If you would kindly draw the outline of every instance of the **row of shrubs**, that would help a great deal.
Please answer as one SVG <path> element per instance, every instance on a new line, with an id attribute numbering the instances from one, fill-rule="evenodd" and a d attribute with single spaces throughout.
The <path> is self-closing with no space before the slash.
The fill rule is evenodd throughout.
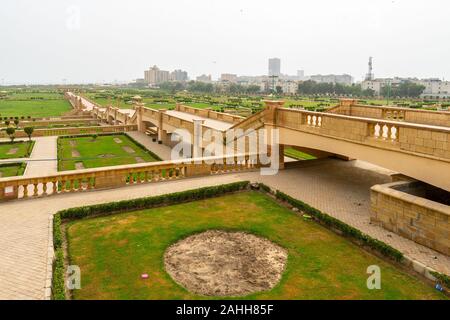
<path id="1" fill-rule="evenodd" d="M 248 181 L 234 183 L 179 192 L 151 197 L 120 201 L 103 204 L 68 209 L 60 211 L 54 215 L 53 222 L 53 242 L 55 253 L 55 260 L 53 269 L 52 290 L 54 300 L 65 300 L 64 255 L 62 247 L 63 241 L 63 236 L 61 228 L 62 220 L 72 220 L 85 218 L 98 215 L 112 214 L 124 211 L 140 210 L 198 200 L 210 198 L 246 189 L 250 185 Z"/>
<path id="2" fill-rule="evenodd" d="M 2 117 L 0 115 L 0 119 L 3 118 L 3 120 L 23 120 L 27 119 L 30 120 L 33 118 L 30 116 L 26 116 L 28 117 L 22 116 L 12 116 L 6 117 L 8 116 Z M 33 120 L 35 120 L 34 118 Z"/>
<path id="3" fill-rule="evenodd" d="M 329 215 L 324 213 L 319 210 L 278 190 L 274 193 L 276 198 L 287 203 L 303 212 L 312 216 L 315 220 L 328 227 L 339 230 L 342 234 L 360 242 L 361 244 L 369 247 L 388 257 L 400 262 L 403 258 L 403 254 L 399 251 L 383 242 L 373 238 L 363 233 L 359 230 Z M 266 192 L 270 192 L 270 187 L 260 184 L 260 189 Z"/>

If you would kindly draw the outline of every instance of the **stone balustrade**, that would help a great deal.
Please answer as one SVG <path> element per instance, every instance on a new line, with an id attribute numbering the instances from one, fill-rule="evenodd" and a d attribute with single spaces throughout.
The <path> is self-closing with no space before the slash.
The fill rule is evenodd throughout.
<path id="1" fill-rule="evenodd" d="M 204 109 L 196 108 L 180 104 L 177 104 L 175 110 L 182 112 L 193 114 L 203 117 L 230 123 L 236 124 L 244 120 L 246 118 L 239 116 L 221 112 L 217 112 L 209 109 Z"/>
<path id="2" fill-rule="evenodd" d="M 117 125 L 115 126 L 102 126 L 80 127 L 54 128 L 42 129 L 35 129 L 32 136 L 34 137 L 53 136 L 73 135 L 82 134 L 91 134 L 114 133 L 118 133 L 132 131 L 137 131 L 137 125 Z M 18 130 L 14 133 L 16 138 L 23 138 L 27 137 L 26 133 L 22 130 Z M 0 131 L 0 138 L 9 138 L 5 131 Z"/>
<path id="3" fill-rule="evenodd" d="M 345 139 L 355 142 L 373 145 L 397 150 L 417 153 L 446 159 L 450 159 L 450 128 L 410 123 L 369 118 L 365 118 L 309 111 L 279 108 L 277 112 L 277 125 L 281 126 L 336 138 Z"/>
<path id="4" fill-rule="evenodd" d="M 396 121 L 403 121 L 413 123 L 450 127 L 450 111 L 438 111 L 389 106 L 372 106 L 353 104 L 342 104 L 329 110 L 326 112 L 337 114 L 359 117 L 372 118 Z"/>
<path id="5" fill-rule="evenodd" d="M 247 118 L 231 127 L 229 130 L 234 130 L 241 129 L 245 131 L 251 129 L 256 130 L 263 127 L 267 111 L 264 109 L 260 111 Z"/>
<path id="6" fill-rule="evenodd" d="M 67 171 L 48 176 L 28 177 L 13 177 L 0 179 L 0 201 L 43 197 L 47 196 L 108 188 L 112 188 L 154 182 L 167 181 L 196 176 L 203 176 L 242 171 L 255 169 L 259 167 L 257 157 L 249 155 L 235 155 L 237 156 L 213 157 L 157 162 L 90 169 Z"/>

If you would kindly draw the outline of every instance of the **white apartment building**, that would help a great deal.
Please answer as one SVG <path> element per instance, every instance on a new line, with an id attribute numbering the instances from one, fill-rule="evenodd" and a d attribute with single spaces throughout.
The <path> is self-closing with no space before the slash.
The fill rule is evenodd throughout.
<path id="1" fill-rule="evenodd" d="M 330 83 L 337 84 L 335 83 L 346 85 L 351 85 L 353 82 L 353 77 L 347 74 L 337 75 L 332 74 L 328 75 L 313 75 L 309 78 L 312 80 L 318 83 Z"/>
<path id="2" fill-rule="evenodd" d="M 434 78 L 430 79 L 403 78 L 397 77 L 392 79 L 390 78 L 386 78 L 370 80 L 366 80 L 361 83 L 362 90 L 370 89 L 374 91 L 376 95 L 380 95 L 382 88 L 387 85 L 395 86 L 408 81 L 419 85 L 423 85 L 425 89 L 421 96 L 423 97 L 438 98 L 450 98 L 450 81 L 442 81 L 439 79 Z"/>
<path id="3" fill-rule="evenodd" d="M 287 81 L 283 81 L 279 84 L 281 87 L 284 94 L 293 95 L 297 93 L 298 89 L 298 81 L 293 81 L 289 80 Z"/>
<path id="4" fill-rule="evenodd" d="M 417 84 L 424 85 L 425 89 L 421 96 L 423 97 L 438 98 L 450 98 L 450 82 L 448 81 L 440 81 L 442 80 L 435 78 L 431 78 L 433 79 L 426 79 L 411 81 Z"/>

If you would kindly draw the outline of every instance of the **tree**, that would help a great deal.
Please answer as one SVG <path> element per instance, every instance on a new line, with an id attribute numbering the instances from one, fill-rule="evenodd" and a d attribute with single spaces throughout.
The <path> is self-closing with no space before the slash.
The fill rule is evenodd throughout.
<path id="1" fill-rule="evenodd" d="M 19 122 L 19 121 L 20 120 L 16 119 L 15 118 L 14 123 L 17 129 Z"/>
<path id="2" fill-rule="evenodd" d="M 284 92 L 283 91 L 282 87 L 278 85 L 277 87 L 276 85 L 276 93 L 280 95 Z"/>
<path id="3" fill-rule="evenodd" d="M 15 136 L 15 131 L 16 131 L 14 127 L 8 127 L 6 130 L 6 132 L 8 135 L 12 143 L 14 142 Z"/>
<path id="4" fill-rule="evenodd" d="M 31 137 L 34 131 L 34 127 L 26 127 L 25 126 L 24 131 L 27 135 L 30 141 L 31 141 Z"/>
<path id="5" fill-rule="evenodd" d="M 409 81 L 401 83 L 397 86 L 390 86 L 386 85 L 381 88 L 381 95 L 383 96 L 402 97 L 413 97 L 417 98 L 418 97 L 422 94 L 425 89 L 425 87 L 421 85 L 416 84 Z"/>

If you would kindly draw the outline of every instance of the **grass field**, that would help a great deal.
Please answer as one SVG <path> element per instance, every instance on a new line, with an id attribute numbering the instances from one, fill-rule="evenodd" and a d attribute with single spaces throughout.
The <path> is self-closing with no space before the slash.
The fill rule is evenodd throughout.
<path id="1" fill-rule="evenodd" d="M 138 157 L 144 162 L 160 161 L 158 159 L 136 144 L 126 135 L 107 135 L 103 136 L 99 135 L 95 140 L 90 136 L 67 138 L 60 138 L 58 141 L 58 170 L 63 171 L 76 169 L 76 163 L 82 163 L 84 168 L 94 168 L 99 167 L 132 164 L 138 163 Z M 115 139 L 120 139 L 121 143 L 115 142 Z M 135 152 L 126 152 L 127 147 L 129 151 L 133 150 Z"/>
<path id="2" fill-rule="evenodd" d="M 60 116 L 71 110 L 71 106 L 69 102 L 65 100 L 61 94 L 55 93 L 48 93 L 43 92 L 39 93 L 16 93 L 10 94 L 4 99 L 0 99 L 0 117 L 29 117 L 27 116 L 36 117 L 41 117 Z"/>
<path id="3" fill-rule="evenodd" d="M 0 178 L 10 177 L 15 176 L 19 176 L 23 175 L 26 165 L 24 164 L 17 163 L 14 163 L 10 164 L 0 164 Z"/>
<path id="4" fill-rule="evenodd" d="M 34 144 L 33 140 L 31 143 L 28 141 L 17 141 L 19 142 L 11 143 L 0 143 L 0 159 L 7 159 L 22 158 L 27 157 L 31 154 Z M 15 153 L 14 151 L 15 148 Z"/>
<path id="5" fill-rule="evenodd" d="M 210 229 L 238 230 L 250 232 L 267 238 L 288 250 L 288 263 L 281 282 L 270 291 L 249 295 L 247 299 L 445 299 L 444 295 L 406 273 L 310 220 L 304 220 L 290 210 L 279 205 L 276 201 L 259 192 L 244 192 L 226 196 L 164 207 L 73 221 L 66 225 L 68 244 L 69 263 L 81 267 L 81 289 L 73 291 L 75 299 L 203 299 L 207 297 L 195 295 L 175 283 L 164 270 L 163 257 L 166 248 L 175 242 L 194 233 Z M 367 266 L 376 265 L 381 269 L 381 290 L 367 290 Z M 149 279 L 143 280 L 139 277 L 144 273 L 149 274 Z"/>
<path id="6" fill-rule="evenodd" d="M 310 160 L 315 159 L 317 158 L 313 156 L 295 149 L 291 147 L 288 147 L 284 149 L 284 155 L 291 158 L 298 160 Z"/>

